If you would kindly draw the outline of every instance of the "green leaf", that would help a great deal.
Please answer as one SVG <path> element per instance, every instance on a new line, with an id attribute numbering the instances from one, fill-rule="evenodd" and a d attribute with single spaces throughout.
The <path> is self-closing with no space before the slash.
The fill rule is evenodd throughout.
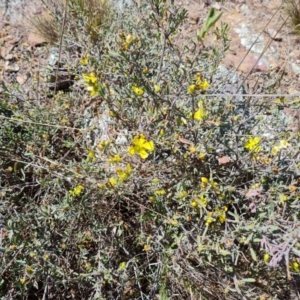
<path id="1" fill-rule="evenodd" d="M 255 252 L 253 248 L 251 246 L 250 248 L 250 252 L 251 256 L 254 261 L 257 261 L 257 257 Z"/>
<path id="2" fill-rule="evenodd" d="M 227 250 L 221 249 L 220 248 L 219 253 L 224 256 L 232 254 L 231 253 L 231 252 Z"/>
<path id="3" fill-rule="evenodd" d="M 205 24 L 200 33 L 197 37 L 198 37 L 198 41 L 199 40 L 203 39 L 208 32 L 216 23 L 221 17 L 222 15 L 222 13 L 220 13 L 217 15 L 216 16 L 215 9 L 216 8 L 211 8 L 211 9 L 207 17 Z"/>

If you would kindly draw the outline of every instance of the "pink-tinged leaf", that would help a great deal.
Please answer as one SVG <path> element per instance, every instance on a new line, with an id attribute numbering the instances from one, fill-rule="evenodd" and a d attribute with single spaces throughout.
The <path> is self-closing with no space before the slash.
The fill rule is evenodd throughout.
<path id="1" fill-rule="evenodd" d="M 253 203 L 250 203 L 249 207 L 248 207 L 251 212 L 252 213 L 256 213 L 256 207 L 255 203 L 251 202 Z"/>
<path id="2" fill-rule="evenodd" d="M 249 189 L 245 194 L 246 198 L 262 197 L 261 190 L 262 192 L 262 188 L 261 187 L 259 188 L 253 189 Z"/>
<path id="3" fill-rule="evenodd" d="M 177 139 L 182 143 L 186 144 L 193 145 L 193 142 L 190 141 L 184 138 L 180 137 Z"/>
<path id="4" fill-rule="evenodd" d="M 221 165 L 226 164 L 230 162 L 230 158 L 228 156 L 225 156 L 218 158 L 219 165 Z"/>

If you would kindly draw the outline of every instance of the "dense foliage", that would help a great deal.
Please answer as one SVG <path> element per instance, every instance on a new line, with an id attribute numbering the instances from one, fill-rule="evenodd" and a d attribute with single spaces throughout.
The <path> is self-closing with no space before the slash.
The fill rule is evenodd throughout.
<path id="1" fill-rule="evenodd" d="M 289 279 L 300 270 L 298 259 L 300 252 L 299 234 L 300 134 L 283 108 L 300 106 L 298 100 L 261 96 L 242 96 L 242 81 L 232 83 L 233 74 L 222 75 L 221 61 L 229 48 L 228 27 L 225 23 L 213 28 L 220 15 L 211 9 L 204 27 L 191 38 L 184 38 L 181 33 L 186 17 L 186 11 L 174 5 L 174 1 L 150 0 L 119 11 L 106 7 L 107 11 L 118 16 L 115 20 L 87 26 L 87 13 L 79 5 L 69 4 L 65 36 L 60 47 L 69 59 L 64 62 L 75 77 L 75 83 L 69 90 L 48 92 L 46 81 L 42 90 L 33 82 L 32 91 L 19 101 L 20 88 L 16 85 L 7 86 L 1 100 L 0 112 L 1 122 L 0 127 L 1 199 L 0 205 L 1 219 L 1 299 L 141 299 L 283 299 L 290 291 Z M 206 47 L 207 35 L 215 37 L 214 48 Z M 225 87 L 235 85 L 235 94 L 225 93 Z M 64 16 L 60 7 L 60 19 Z"/>

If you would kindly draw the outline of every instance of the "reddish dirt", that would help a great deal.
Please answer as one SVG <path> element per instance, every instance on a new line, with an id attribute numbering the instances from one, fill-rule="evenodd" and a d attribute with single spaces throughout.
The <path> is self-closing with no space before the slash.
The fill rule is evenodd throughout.
<path id="1" fill-rule="evenodd" d="M 263 1 L 257 0 L 249 1 L 239 0 L 227 2 L 222 4 L 211 1 L 192 1 L 183 1 L 182 5 L 188 10 L 189 18 L 189 25 L 186 33 L 190 35 L 200 28 L 205 20 L 206 15 L 211 7 L 215 7 L 218 12 L 223 12 L 222 17 L 216 26 L 219 26 L 222 21 L 230 26 L 229 37 L 231 40 L 231 46 L 226 58 L 225 63 L 227 67 L 237 67 L 243 58 L 246 56 L 245 61 L 237 68 L 241 72 L 248 72 L 252 67 L 254 62 L 258 57 L 261 51 L 266 47 L 267 51 L 263 56 L 254 71 L 258 71 L 267 72 L 273 69 L 285 67 L 287 73 L 293 73 L 298 75 L 297 68 L 293 70 L 289 63 L 300 63 L 300 57 L 299 38 L 293 34 L 286 21 L 287 15 L 281 0 L 275 0 Z M 259 35 L 259 39 L 247 55 L 248 50 L 245 46 L 245 42 L 252 45 L 252 41 Z M 242 38 L 238 32 L 246 29 L 248 30 Z"/>

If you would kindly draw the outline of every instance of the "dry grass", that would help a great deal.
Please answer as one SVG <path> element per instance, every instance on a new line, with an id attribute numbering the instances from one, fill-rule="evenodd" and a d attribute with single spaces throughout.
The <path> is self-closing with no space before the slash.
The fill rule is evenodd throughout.
<path id="1" fill-rule="evenodd" d="M 290 23 L 293 30 L 297 35 L 300 35 L 300 1 L 298 0 L 285 0 L 286 6 L 286 10 L 290 18 Z"/>
<path id="2" fill-rule="evenodd" d="M 77 24 L 78 20 L 85 24 L 85 28 L 92 41 L 96 43 L 98 36 L 99 28 L 109 20 L 111 5 L 109 1 L 97 0 L 77 0 L 71 1 L 57 0 L 44 0 L 43 2 L 46 8 L 46 12 L 40 16 L 36 17 L 32 22 L 34 28 L 45 40 L 51 44 L 58 42 L 61 32 L 61 24 L 63 23 L 64 15 L 64 10 L 65 4 L 67 5 L 66 20 L 66 24 Z M 75 32 L 77 28 L 70 28 L 67 30 Z"/>

